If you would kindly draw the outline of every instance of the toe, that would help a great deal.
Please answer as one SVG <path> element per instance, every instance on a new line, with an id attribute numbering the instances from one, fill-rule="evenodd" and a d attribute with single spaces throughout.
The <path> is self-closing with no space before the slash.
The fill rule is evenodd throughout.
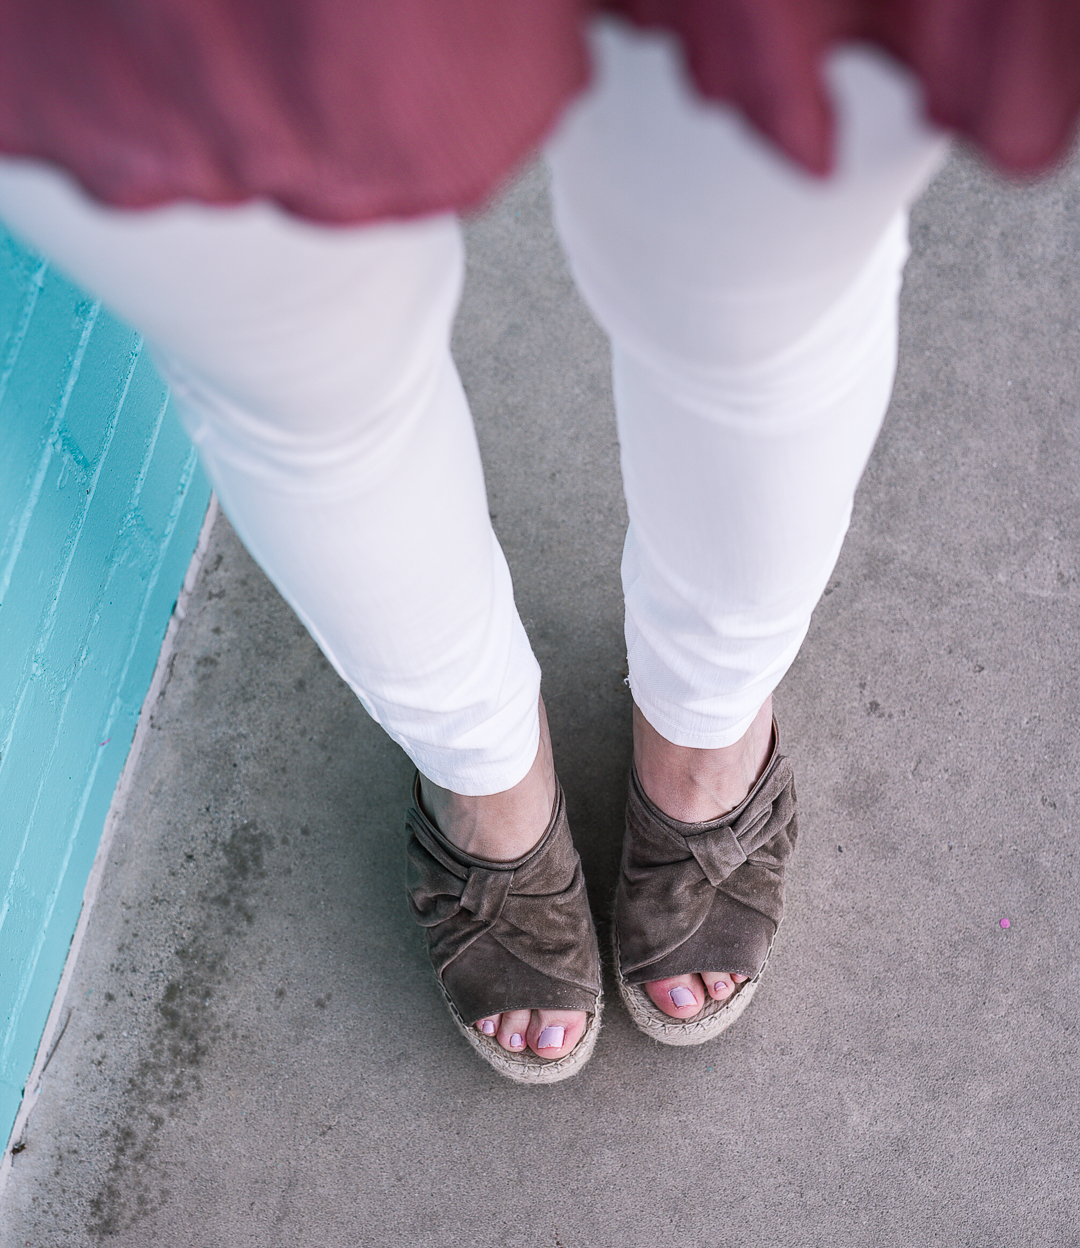
<path id="1" fill-rule="evenodd" d="M 507 1011 L 501 1015 L 496 1035 L 498 1042 L 503 1048 L 513 1052 L 521 1052 L 526 1046 L 528 1033 L 532 1016 L 532 1012 L 528 1010 Z"/>
<path id="2" fill-rule="evenodd" d="M 688 1019 L 694 1017 L 700 1009 L 705 999 L 705 990 L 701 977 L 697 975 L 685 975 L 650 982 L 644 985 L 645 991 L 656 1006 L 663 1012 L 676 1019 Z"/>
<path id="3" fill-rule="evenodd" d="M 703 972 L 701 977 L 709 994 L 712 999 L 722 1001 L 730 998 L 738 983 L 745 979 L 745 976 L 738 976 L 725 973 Z"/>
<path id="4" fill-rule="evenodd" d="M 486 1036 L 494 1037 L 498 1030 L 500 1019 L 500 1015 L 496 1014 L 476 1021 L 474 1025 L 476 1029 Z"/>
<path id="5" fill-rule="evenodd" d="M 537 1010 L 532 1012 L 532 1018 L 527 1037 L 529 1046 L 538 1056 L 552 1060 L 560 1058 L 572 1051 L 585 1030 L 587 1015 L 583 1012 L 548 1010 Z"/>

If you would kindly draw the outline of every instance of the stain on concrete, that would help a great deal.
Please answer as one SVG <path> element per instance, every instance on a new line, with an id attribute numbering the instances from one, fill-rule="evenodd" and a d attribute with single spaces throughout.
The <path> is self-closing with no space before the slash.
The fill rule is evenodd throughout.
<path id="1" fill-rule="evenodd" d="M 214 1000 L 230 973 L 226 955 L 237 956 L 236 935 L 254 922 L 259 890 L 267 875 L 266 857 L 274 842 L 252 819 L 235 825 L 226 840 L 208 848 L 212 863 L 207 886 L 200 890 L 194 928 L 200 935 L 176 947 L 168 977 L 153 1010 L 153 1029 L 145 1050 L 127 1084 L 113 1137 L 109 1166 L 96 1194 L 90 1199 L 87 1232 L 100 1243 L 129 1230 L 169 1202 L 168 1177 L 154 1157 L 161 1129 L 202 1086 L 200 1074 L 215 1045 L 233 1029 L 218 1016 Z"/>

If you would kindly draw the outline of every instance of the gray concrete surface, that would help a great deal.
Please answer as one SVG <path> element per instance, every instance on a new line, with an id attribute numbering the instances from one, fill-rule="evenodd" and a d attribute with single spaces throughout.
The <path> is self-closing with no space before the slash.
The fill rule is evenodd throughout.
<path id="1" fill-rule="evenodd" d="M 859 496 L 851 535 L 804 650 L 777 697 L 786 744 L 797 763 L 804 826 L 783 931 L 761 992 L 744 1020 L 716 1044 L 667 1050 L 641 1038 L 612 1000 L 595 1060 L 576 1080 L 543 1090 L 504 1084 L 460 1042 L 437 994 L 403 901 L 401 825 L 411 766 L 369 723 L 222 521 L 187 620 L 70 993 L 71 1021 L 50 1067 L 0 1214 L 2 1248 L 504 1245 L 509 1248 L 795 1245 L 1080 1245 L 1078 866 L 1080 543 L 1080 174 L 1025 189 L 1005 188 L 956 156 L 915 213 L 896 399 Z M 559 765 L 600 917 L 614 878 L 629 740 L 617 576 L 622 515 L 604 343 L 571 289 L 548 222 L 542 173 L 534 169 L 471 231 L 471 271 L 456 346 L 488 462 L 492 509 L 515 573 L 522 611 L 541 658 Z"/>

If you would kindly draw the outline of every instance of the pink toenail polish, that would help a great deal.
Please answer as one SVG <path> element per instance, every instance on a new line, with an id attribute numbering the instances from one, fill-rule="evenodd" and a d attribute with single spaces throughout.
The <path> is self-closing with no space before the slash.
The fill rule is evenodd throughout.
<path id="1" fill-rule="evenodd" d="M 696 1004 L 696 998 L 691 990 L 681 985 L 669 990 L 669 996 L 673 1004 L 677 1009 Z"/>
<path id="2" fill-rule="evenodd" d="M 716 981 L 713 986 L 713 991 L 716 996 L 723 996 L 728 994 L 730 987 L 725 981 Z"/>
<path id="3" fill-rule="evenodd" d="M 496 1027 L 493 1021 L 488 1018 L 481 1023 L 480 1029 L 484 1035 L 493 1036 L 496 1031 Z"/>
<path id="4" fill-rule="evenodd" d="M 524 1038 L 518 1033 L 513 1033 L 510 1038 L 509 1044 L 511 1048 L 519 1048 L 524 1046 Z"/>
<path id="5" fill-rule="evenodd" d="M 541 1032 L 537 1044 L 538 1049 L 553 1048 L 559 1048 L 563 1046 L 565 1035 L 565 1028 L 557 1025 L 545 1027 Z"/>

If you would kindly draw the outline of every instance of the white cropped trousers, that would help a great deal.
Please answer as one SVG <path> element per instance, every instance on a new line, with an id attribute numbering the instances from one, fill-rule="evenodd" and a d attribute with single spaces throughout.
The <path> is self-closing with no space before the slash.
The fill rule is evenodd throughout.
<path id="1" fill-rule="evenodd" d="M 841 130 L 838 173 L 824 182 L 805 176 L 755 138 L 735 115 L 693 97 L 669 40 L 604 23 L 595 29 L 596 83 L 565 119 L 549 147 L 557 224 L 582 291 L 612 341 L 619 442 L 630 520 L 623 562 L 630 686 L 645 717 L 670 742 L 709 749 L 737 741 L 795 657 L 846 532 L 853 494 L 885 412 L 895 367 L 897 298 L 906 251 L 906 209 L 936 168 L 944 142 L 919 119 L 917 91 L 905 76 L 866 51 L 844 51 L 830 65 Z M 108 210 L 85 199 L 63 177 L 35 162 L 0 159 L 0 218 L 147 336 L 223 507 L 245 543 L 367 709 L 434 783 L 468 795 L 502 791 L 522 779 L 536 757 L 540 673 L 515 607 L 509 570 L 489 522 L 483 475 L 470 414 L 448 347 L 464 269 L 459 225 L 451 215 L 348 229 L 306 225 L 262 204 L 228 209 L 186 205 L 139 213 Z"/>

